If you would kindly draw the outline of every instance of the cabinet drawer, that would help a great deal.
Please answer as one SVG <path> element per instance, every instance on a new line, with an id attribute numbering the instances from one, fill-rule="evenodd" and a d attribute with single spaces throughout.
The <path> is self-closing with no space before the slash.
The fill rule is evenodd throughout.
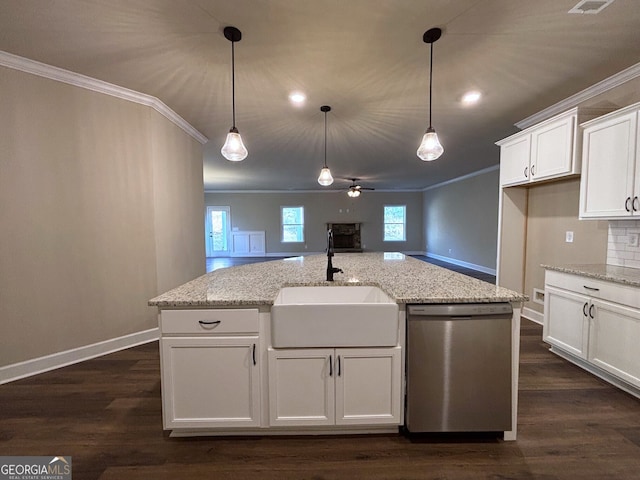
<path id="1" fill-rule="evenodd" d="M 259 324 L 258 309 L 207 309 L 199 310 L 162 310 L 160 318 L 160 327 L 162 334 L 208 334 L 223 335 L 245 333 L 257 333 Z"/>
<path id="2" fill-rule="evenodd" d="M 578 275 L 554 271 L 547 271 L 545 275 L 545 285 L 550 285 L 559 288 L 586 295 L 590 297 L 606 300 L 635 308 L 640 308 L 640 289 L 638 288 L 621 284 Z"/>

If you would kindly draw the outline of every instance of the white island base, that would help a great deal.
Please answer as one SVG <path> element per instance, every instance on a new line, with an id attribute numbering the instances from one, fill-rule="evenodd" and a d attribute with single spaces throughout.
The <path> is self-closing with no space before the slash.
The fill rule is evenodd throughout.
<path id="1" fill-rule="evenodd" d="M 327 283 L 322 278 L 323 258 L 306 257 L 298 263 L 284 260 L 224 269 L 207 275 L 152 300 L 150 304 L 159 307 L 163 424 L 173 437 L 190 436 L 397 434 L 405 423 L 405 385 L 406 308 L 408 304 L 493 302 L 510 302 L 513 308 L 511 344 L 512 401 L 511 406 L 512 429 L 504 432 L 504 441 L 516 440 L 521 305 L 524 297 L 517 293 L 398 254 L 388 257 L 377 254 L 345 254 L 336 256 L 334 262 L 346 271 L 350 282 Z M 376 285 L 398 304 L 396 335 L 387 345 L 317 345 L 312 348 L 273 348 L 271 309 L 280 287 L 296 285 L 337 285 Z M 273 287 L 265 279 L 265 271 L 279 277 Z M 262 285 L 248 288 L 247 277 L 261 279 Z M 405 282 L 401 284 L 390 282 L 388 278 Z M 280 278 L 287 278 L 290 283 L 282 284 Z M 228 290 L 217 290 L 223 284 Z"/>

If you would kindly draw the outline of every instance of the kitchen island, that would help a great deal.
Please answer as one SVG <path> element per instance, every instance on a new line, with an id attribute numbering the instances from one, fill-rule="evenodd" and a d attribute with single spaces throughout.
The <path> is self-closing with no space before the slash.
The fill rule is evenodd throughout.
<path id="1" fill-rule="evenodd" d="M 512 430 L 505 432 L 505 439 L 514 440 L 516 435 L 520 308 L 526 296 L 401 254 L 381 253 L 336 254 L 332 262 L 344 272 L 336 274 L 334 283 L 325 280 L 327 258 L 323 255 L 310 255 L 216 270 L 150 300 L 149 305 L 158 307 L 160 315 L 164 426 L 176 435 L 295 434 L 396 432 L 404 420 L 404 396 L 406 309 L 409 304 L 510 303 L 513 307 L 512 332 Z M 284 349 L 273 348 L 271 337 L 271 309 L 281 288 L 298 286 L 376 286 L 397 304 L 397 334 L 393 345 L 346 349 L 342 348 Z M 360 370 L 361 376 L 354 380 L 345 373 Z M 375 379 L 379 384 L 363 384 L 362 378 Z M 301 398 L 299 389 L 295 395 L 290 392 L 301 388 L 308 394 Z"/>

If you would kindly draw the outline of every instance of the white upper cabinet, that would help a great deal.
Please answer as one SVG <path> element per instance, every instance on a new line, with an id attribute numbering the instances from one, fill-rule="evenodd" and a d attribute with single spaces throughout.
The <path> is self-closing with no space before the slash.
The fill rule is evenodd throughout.
<path id="1" fill-rule="evenodd" d="M 580 198 L 580 219 L 613 219 L 628 218 L 632 216 L 640 217 L 640 154 L 637 150 L 639 132 L 638 127 L 638 119 L 640 104 L 636 104 L 583 124 L 583 163 Z"/>
<path id="2" fill-rule="evenodd" d="M 500 180 L 501 186 L 507 186 L 523 184 L 529 182 L 529 167 L 531 139 L 531 134 L 525 134 L 510 137 L 506 142 L 500 145 L 501 149 L 500 158 Z"/>
<path id="3" fill-rule="evenodd" d="M 581 136 L 577 126 L 579 122 L 593 117 L 602 111 L 587 110 L 574 108 L 496 143 L 501 147 L 500 158 L 500 183 L 502 187 L 519 185 L 579 174 L 581 169 Z"/>

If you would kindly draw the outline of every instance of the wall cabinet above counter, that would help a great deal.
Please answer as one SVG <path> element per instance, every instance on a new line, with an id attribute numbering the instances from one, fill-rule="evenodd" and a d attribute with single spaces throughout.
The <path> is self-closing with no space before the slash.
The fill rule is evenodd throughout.
<path id="1" fill-rule="evenodd" d="M 640 103 L 636 103 L 580 125 L 583 130 L 583 166 L 582 170 L 579 213 L 580 219 L 640 219 L 640 154 L 638 147 L 640 132 L 638 127 L 640 111 Z"/>
<path id="2" fill-rule="evenodd" d="M 580 123 L 594 118 L 606 112 L 601 109 L 581 109 L 576 107 L 495 143 L 500 147 L 500 186 L 505 187 L 522 185 L 580 174 L 581 168 L 581 153 L 582 137 L 579 127 Z"/>

